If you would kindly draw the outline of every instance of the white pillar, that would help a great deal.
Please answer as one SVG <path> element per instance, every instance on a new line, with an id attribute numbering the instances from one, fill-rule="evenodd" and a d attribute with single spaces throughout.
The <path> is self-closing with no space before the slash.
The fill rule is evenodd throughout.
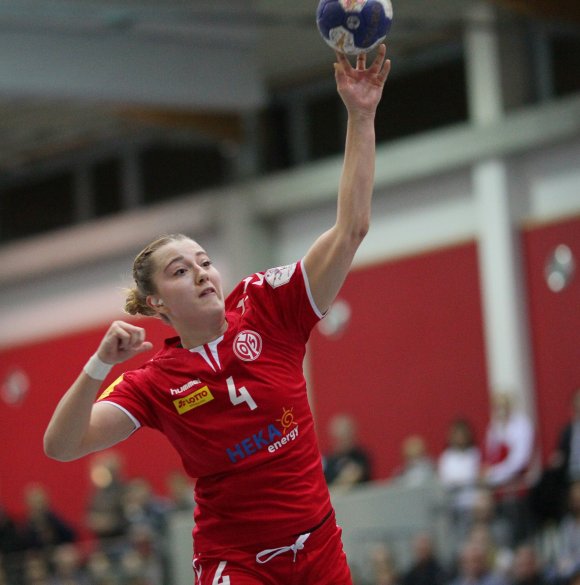
<path id="1" fill-rule="evenodd" d="M 503 161 L 491 160 L 478 164 L 473 171 L 473 184 L 480 221 L 480 229 L 478 246 L 488 372 L 491 391 L 505 391 L 513 393 L 520 405 L 534 417 L 533 379 L 527 312 L 527 292 L 523 271 L 521 250 L 518 234 L 510 208 L 507 172 Z"/>
<path id="2" fill-rule="evenodd" d="M 488 124 L 494 122 L 503 115 L 503 101 L 500 59 L 500 49 L 494 8 L 488 2 L 479 2 L 470 7 L 466 15 L 467 21 L 464 37 L 464 45 L 465 49 L 468 105 L 470 118 L 475 124 Z"/>
<path id="3" fill-rule="evenodd" d="M 472 170 L 473 188 L 478 210 L 479 224 L 478 247 L 489 385 L 491 392 L 502 391 L 510 392 L 530 415 L 535 416 L 533 378 L 527 314 L 526 289 L 517 225 L 511 208 L 507 166 L 504 160 L 491 159 L 477 163 Z M 469 12 L 465 38 L 469 108 L 471 119 L 477 125 L 497 124 L 504 116 L 504 102 L 502 84 L 500 42 L 493 6 L 481 1 Z"/>

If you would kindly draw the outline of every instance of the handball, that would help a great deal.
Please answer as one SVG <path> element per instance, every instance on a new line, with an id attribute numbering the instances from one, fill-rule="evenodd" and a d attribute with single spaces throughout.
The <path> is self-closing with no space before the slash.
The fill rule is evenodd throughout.
<path id="1" fill-rule="evenodd" d="M 320 0 L 317 9 L 317 23 L 319 31 L 326 43 L 336 51 L 351 55 L 369 52 L 381 43 L 388 33 L 391 25 L 393 13 L 392 5 L 390 0 Z"/>

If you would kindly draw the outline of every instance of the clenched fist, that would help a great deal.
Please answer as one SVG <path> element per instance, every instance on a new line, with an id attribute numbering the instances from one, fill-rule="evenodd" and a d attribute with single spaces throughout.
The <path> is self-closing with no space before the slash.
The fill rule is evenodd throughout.
<path id="1" fill-rule="evenodd" d="M 151 342 L 145 340 L 146 333 L 143 328 L 121 321 L 114 321 L 109 328 L 102 340 L 96 353 L 99 359 L 105 363 L 114 364 L 123 362 L 141 353 L 151 350 L 153 346 Z"/>

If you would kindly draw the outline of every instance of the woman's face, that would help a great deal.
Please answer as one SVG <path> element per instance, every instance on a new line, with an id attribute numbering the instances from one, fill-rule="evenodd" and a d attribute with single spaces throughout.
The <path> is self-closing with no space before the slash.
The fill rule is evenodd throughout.
<path id="1" fill-rule="evenodd" d="M 512 402 L 509 396 L 505 394 L 499 394 L 494 398 L 493 407 L 495 416 L 498 420 L 503 422 L 507 421 L 510 417 L 512 410 Z"/>
<path id="2" fill-rule="evenodd" d="M 462 449 L 467 448 L 470 444 L 471 438 L 469 430 L 462 424 L 457 424 L 453 425 L 450 431 L 450 443 L 455 447 Z"/>
<path id="3" fill-rule="evenodd" d="M 153 257 L 156 269 L 153 278 L 157 294 L 149 296 L 147 300 L 152 307 L 168 317 L 172 323 L 197 324 L 201 327 L 211 319 L 223 317 L 225 310 L 225 305 L 220 274 L 213 265 L 206 251 L 195 241 L 188 239 L 169 242 L 154 252 Z"/>

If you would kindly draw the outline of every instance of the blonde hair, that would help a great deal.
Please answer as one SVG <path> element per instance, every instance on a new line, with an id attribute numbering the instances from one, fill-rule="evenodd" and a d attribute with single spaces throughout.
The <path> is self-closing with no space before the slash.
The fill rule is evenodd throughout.
<path id="1" fill-rule="evenodd" d="M 183 234 L 168 234 L 160 237 L 148 244 L 135 258 L 132 272 L 135 285 L 127 290 L 127 294 L 125 304 L 125 312 L 131 315 L 135 315 L 139 314 L 147 316 L 154 316 L 157 314 L 147 303 L 147 296 L 157 294 L 153 280 L 153 276 L 156 267 L 152 257 L 153 253 L 167 244 L 172 242 L 190 239 L 189 237 Z"/>

